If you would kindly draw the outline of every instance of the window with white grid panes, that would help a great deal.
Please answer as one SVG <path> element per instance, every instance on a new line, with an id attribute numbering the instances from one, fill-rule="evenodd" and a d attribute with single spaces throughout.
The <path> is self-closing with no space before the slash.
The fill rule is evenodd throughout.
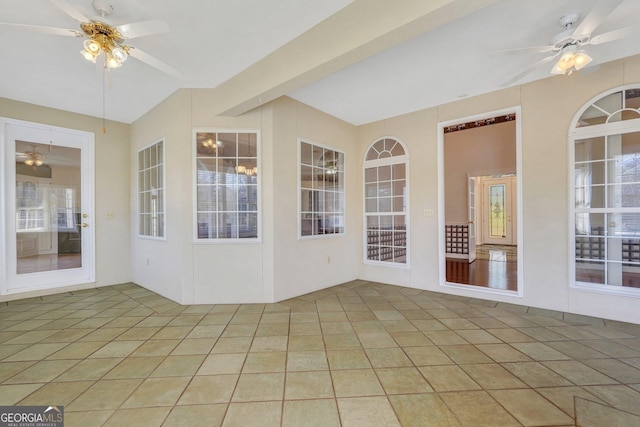
<path id="1" fill-rule="evenodd" d="M 366 155 L 364 167 L 364 209 L 366 233 L 365 250 L 365 261 L 375 263 L 407 264 L 407 251 L 408 229 L 407 213 L 408 193 L 407 158 L 405 149 L 400 141 L 392 138 L 383 138 L 372 144 Z"/>
<path id="2" fill-rule="evenodd" d="M 258 203 L 259 198 L 258 165 L 259 133 L 255 131 L 221 132 L 199 131 L 195 133 L 196 163 L 196 241 L 227 240 L 247 240 L 259 238 Z"/>
<path id="3" fill-rule="evenodd" d="M 315 236 L 344 234 L 345 228 L 344 153 L 339 151 L 300 140 L 299 147 L 300 194 L 299 215 L 300 221 L 299 228 L 301 237 L 311 237 Z"/>
<path id="4" fill-rule="evenodd" d="M 164 153 L 164 140 L 161 140 L 145 148 L 141 149 L 138 153 L 138 185 L 139 222 L 138 235 L 147 237 L 165 238 L 165 208 Z"/>
<path id="5" fill-rule="evenodd" d="M 614 91 L 599 98 L 585 109 L 576 123 L 572 139 L 574 185 L 573 189 L 572 242 L 574 283 L 577 287 L 596 288 L 609 292 L 638 294 L 640 283 L 640 87 Z"/>

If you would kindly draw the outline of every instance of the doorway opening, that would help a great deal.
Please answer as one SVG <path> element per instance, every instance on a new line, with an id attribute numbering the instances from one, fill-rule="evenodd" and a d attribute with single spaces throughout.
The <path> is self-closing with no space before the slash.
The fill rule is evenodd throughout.
<path id="1" fill-rule="evenodd" d="M 440 156 L 440 268 L 441 285 L 497 293 L 522 294 L 521 263 L 521 253 L 519 246 L 521 201 L 519 188 L 520 152 L 519 109 L 513 109 L 440 124 L 439 150 Z"/>

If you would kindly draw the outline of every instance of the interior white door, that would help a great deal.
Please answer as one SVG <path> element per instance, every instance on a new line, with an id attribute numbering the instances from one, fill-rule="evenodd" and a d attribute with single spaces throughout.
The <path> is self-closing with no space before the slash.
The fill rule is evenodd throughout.
<path id="1" fill-rule="evenodd" d="M 4 210 L 3 250 L 6 275 L 3 281 L 2 293 L 14 293 L 58 287 L 95 281 L 93 166 L 93 134 L 72 130 L 7 119 L 0 120 L 4 137 L 4 159 L 3 190 Z"/>
<path id="2" fill-rule="evenodd" d="M 491 178 L 483 180 L 483 244 L 493 244 L 512 245 L 515 243 L 514 232 L 513 208 L 515 197 L 515 177 L 505 177 L 501 178 Z"/>

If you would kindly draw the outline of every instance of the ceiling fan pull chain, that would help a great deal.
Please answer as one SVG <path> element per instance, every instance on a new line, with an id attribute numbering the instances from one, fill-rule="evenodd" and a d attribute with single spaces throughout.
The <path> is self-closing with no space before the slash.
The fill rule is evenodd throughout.
<path id="1" fill-rule="evenodd" d="M 102 97 L 103 116 L 102 119 L 102 130 L 103 134 L 106 133 L 106 99 L 105 101 L 106 95 L 106 89 L 105 91 L 106 79 L 107 67 L 105 62 L 104 68 L 103 66 Z"/>

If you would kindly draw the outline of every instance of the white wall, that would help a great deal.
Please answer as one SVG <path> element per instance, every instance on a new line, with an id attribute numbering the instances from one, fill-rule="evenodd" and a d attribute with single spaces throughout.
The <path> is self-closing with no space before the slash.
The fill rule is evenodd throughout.
<path id="1" fill-rule="evenodd" d="M 274 111 L 273 134 L 273 200 L 274 210 L 273 227 L 274 299 L 278 301 L 353 280 L 358 277 L 362 258 L 362 201 L 361 158 L 357 143 L 357 136 L 355 127 L 289 98 L 282 98 L 272 103 Z M 323 236 L 302 239 L 298 239 L 299 206 L 298 161 L 298 138 L 344 152 L 345 156 L 345 203 L 346 215 L 345 234 L 338 236 Z"/>

